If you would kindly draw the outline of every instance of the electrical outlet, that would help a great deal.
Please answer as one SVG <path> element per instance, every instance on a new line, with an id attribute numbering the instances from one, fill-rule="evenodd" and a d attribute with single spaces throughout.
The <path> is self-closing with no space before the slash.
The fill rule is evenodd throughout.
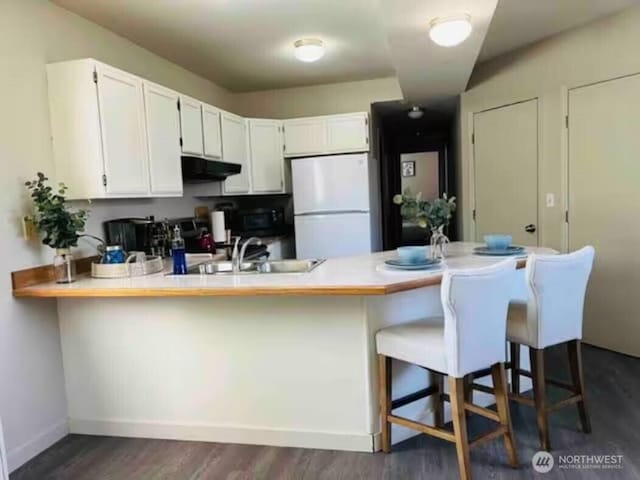
<path id="1" fill-rule="evenodd" d="M 547 193 L 546 196 L 546 206 L 549 207 L 554 207 L 555 205 L 555 195 L 552 193 Z"/>
<path id="2" fill-rule="evenodd" d="M 23 238 L 27 241 L 29 241 L 37 239 L 38 235 L 37 229 L 35 224 L 30 218 L 25 216 L 26 217 L 22 217 L 22 222 Z"/>

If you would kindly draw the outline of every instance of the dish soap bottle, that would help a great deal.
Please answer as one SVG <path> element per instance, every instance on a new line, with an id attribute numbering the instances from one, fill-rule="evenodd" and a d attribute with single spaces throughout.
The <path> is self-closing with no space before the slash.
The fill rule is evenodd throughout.
<path id="1" fill-rule="evenodd" d="M 174 229 L 172 244 L 173 270 L 173 275 L 183 275 L 187 273 L 185 245 L 184 239 L 182 237 L 180 228 L 177 224 Z"/>

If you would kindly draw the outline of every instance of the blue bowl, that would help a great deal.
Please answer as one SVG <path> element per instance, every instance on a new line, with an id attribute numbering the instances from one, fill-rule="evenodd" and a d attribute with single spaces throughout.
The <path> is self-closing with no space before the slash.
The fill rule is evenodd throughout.
<path id="1" fill-rule="evenodd" d="M 420 263 L 426 261 L 427 255 L 426 247 L 422 246 L 407 246 L 397 248 L 397 252 L 399 260 L 404 263 Z"/>
<path id="2" fill-rule="evenodd" d="M 484 240 L 488 248 L 492 250 L 505 250 L 511 246 L 512 240 L 512 236 L 504 234 L 493 234 L 489 235 L 485 235 Z"/>

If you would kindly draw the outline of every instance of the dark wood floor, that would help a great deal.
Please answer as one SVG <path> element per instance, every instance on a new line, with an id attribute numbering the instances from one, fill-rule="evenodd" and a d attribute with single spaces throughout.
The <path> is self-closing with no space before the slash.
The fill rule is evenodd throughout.
<path id="1" fill-rule="evenodd" d="M 10 475 L 10 480 L 45 479 L 84 479 L 88 480 L 201 479 L 229 480 L 256 479 L 326 480 L 351 479 L 373 480 L 456 479 L 458 473 L 454 446 L 449 443 L 421 435 L 395 447 L 390 455 L 238 445 L 69 435 Z M 538 449 L 538 440 L 533 409 L 518 405 L 511 405 L 521 465 L 520 470 L 513 470 L 506 466 L 506 457 L 501 440 L 471 451 L 474 479 L 640 479 L 640 360 L 585 346 L 583 351 L 593 433 L 587 436 L 579 432 L 576 408 L 569 407 L 551 415 L 551 439 L 554 455 L 577 454 L 583 455 L 600 454 L 624 455 L 622 470 L 571 470 L 555 468 L 547 474 L 536 473 L 531 466 L 531 458 Z M 563 350 L 554 350 L 547 354 L 547 367 L 558 377 L 558 372 L 566 373 Z M 471 434 L 482 431 L 489 425 L 482 419 L 473 417 L 470 423 Z"/>

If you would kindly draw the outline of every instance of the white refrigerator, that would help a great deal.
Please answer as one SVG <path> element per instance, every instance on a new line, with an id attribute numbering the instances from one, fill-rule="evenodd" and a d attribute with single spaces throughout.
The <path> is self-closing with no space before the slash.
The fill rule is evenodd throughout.
<path id="1" fill-rule="evenodd" d="M 298 259 L 319 258 L 331 258 L 364 254 L 372 252 L 372 235 L 369 169 L 367 154 L 350 154 L 296 159 L 292 160 L 292 171 L 296 248 L 296 255 Z"/>

